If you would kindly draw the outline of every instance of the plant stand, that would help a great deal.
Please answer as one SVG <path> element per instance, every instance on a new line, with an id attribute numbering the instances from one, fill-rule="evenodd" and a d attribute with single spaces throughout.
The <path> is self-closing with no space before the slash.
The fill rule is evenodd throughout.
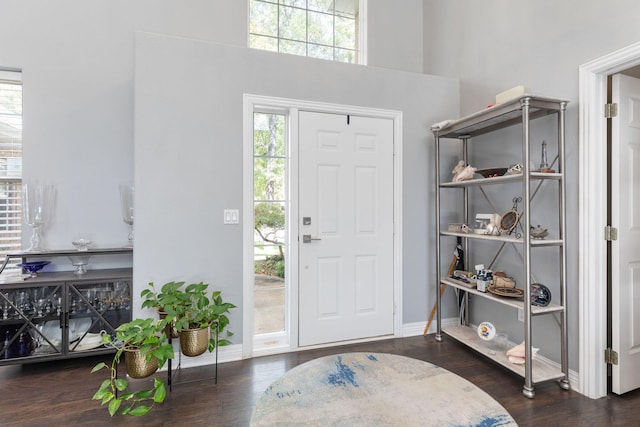
<path id="1" fill-rule="evenodd" d="M 212 329 L 215 325 L 215 352 L 214 375 L 210 377 L 200 378 L 193 380 L 189 380 L 174 382 L 174 375 L 180 376 L 181 372 L 181 364 L 182 354 L 180 351 L 179 354 L 178 364 L 173 370 L 172 365 L 172 359 L 168 360 L 167 371 L 167 384 L 170 392 L 172 391 L 172 387 L 175 383 L 175 385 L 209 380 L 213 380 L 215 385 L 217 384 L 218 368 L 218 324 L 216 323 L 211 324 Z M 168 338 L 169 344 L 172 344 L 172 337 L 170 333 Z"/>

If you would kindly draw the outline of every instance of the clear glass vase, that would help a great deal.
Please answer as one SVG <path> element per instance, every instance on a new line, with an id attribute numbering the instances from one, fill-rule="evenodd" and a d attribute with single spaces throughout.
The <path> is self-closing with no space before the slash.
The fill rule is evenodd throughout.
<path id="1" fill-rule="evenodd" d="M 135 189 L 133 185 L 129 183 L 124 184 L 120 184 L 119 189 L 120 189 L 121 209 L 122 218 L 125 223 L 129 226 L 129 230 L 128 241 L 127 247 L 133 247 L 134 233 L 134 201 Z"/>
<path id="2" fill-rule="evenodd" d="M 26 224 L 32 227 L 33 231 L 28 251 L 33 252 L 40 252 L 46 250 L 43 245 L 42 237 L 43 229 L 51 219 L 55 197 L 55 188 L 53 185 L 31 184 L 23 184 L 23 211 Z"/>

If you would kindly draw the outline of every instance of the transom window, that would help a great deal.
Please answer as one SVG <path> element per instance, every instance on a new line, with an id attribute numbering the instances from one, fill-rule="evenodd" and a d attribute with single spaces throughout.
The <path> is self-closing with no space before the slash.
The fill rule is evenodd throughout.
<path id="1" fill-rule="evenodd" d="M 250 0 L 249 47 L 272 51 L 350 63 L 361 63 L 360 46 L 360 0 Z"/>

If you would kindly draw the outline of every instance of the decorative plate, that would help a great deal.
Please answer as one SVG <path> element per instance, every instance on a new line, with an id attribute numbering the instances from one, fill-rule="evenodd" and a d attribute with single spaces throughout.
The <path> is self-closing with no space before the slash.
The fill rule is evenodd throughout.
<path id="1" fill-rule="evenodd" d="M 485 178 L 490 178 L 495 177 L 502 176 L 507 172 L 508 168 L 487 168 L 483 169 L 479 169 L 474 172 L 481 175 Z"/>
<path id="2" fill-rule="evenodd" d="M 47 265 L 50 264 L 50 261 L 33 261 L 31 262 L 26 262 L 18 264 L 17 265 L 22 268 L 29 273 L 31 273 L 32 277 L 37 277 L 37 273 Z"/>
<path id="3" fill-rule="evenodd" d="M 495 337 L 496 333 L 496 330 L 493 324 L 489 322 L 482 322 L 478 327 L 478 335 L 482 340 L 486 340 L 487 341 L 491 340 Z"/>
<path id="4" fill-rule="evenodd" d="M 504 233 L 511 233 L 516 226 L 519 218 L 518 212 L 514 210 L 509 210 L 502 215 L 499 225 L 499 230 Z"/>
<path id="5" fill-rule="evenodd" d="M 76 345 L 74 344 L 70 344 L 70 349 L 73 351 L 83 351 L 95 349 L 99 347 L 102 347 L 103 345 L 102 343 L 90 342 L 87 343 L 81 342 Z"/>
<path id="6" fill-rule="evenodd" d="M 523 296 L 524 292 L 523 290 L 518 288 L 512 287 L 501 287 L 491 286 L 486 289 L 491 293 L 499 296 L 508 297 L 519 298 Z"/>

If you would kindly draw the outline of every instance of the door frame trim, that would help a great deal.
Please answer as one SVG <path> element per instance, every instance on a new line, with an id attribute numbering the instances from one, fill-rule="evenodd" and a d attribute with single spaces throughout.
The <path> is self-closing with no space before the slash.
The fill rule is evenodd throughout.
<path id="1" fill-rule="evenodd" d="M 254 303 L 253 292 L 253 163 L 253 113 L 256 108 L 275 108 L 290 113 L 289 129 L 292 146 L 297 146 L 298 111 L 302 110 L 323 113 L 344 114 L 389 119 L 393 121 L 393 137 L 394 141 L 393 172 L 394 179 L 393 190 L 394 242 L 393 265 L 394 325 L 394 337 L 402 336 L 402 186 L 402 146 L 403 113 L 399 111 L 364 107 L 249 94 L 243 94 L 243 303 L 243 358 L 254 357 L 253 340 L 254 333 L 253 323 L 254 319 L 253 312 Z M 292 277 L 290 317 L 297 319 L 297 278 Z M 290 325 L 290 344 L 288 348 L 279 348 L 279 352 L 294 351 L 298 348 L 297 325 Z M 297 151 L 290 153 L 292 157 L 292 167 L 297 169 Z"/>
<path id="2" fill-rule="evenodd" d="M 602 283 L 607 283 L 607 246 L 602 233 L 606 225 L 607 193 L 607 184 L 601 178 L 607 174 L 607 155 L 606 122 L 603 112 L 607 97 L 607 76 L 640 64 L 640 41 L 584 64 L 579 67 L 579 213 L 579 267 L 577 284 L 580 284 L 579 301 L 579 364 L 580 392 L 591 398 L 599 398 L 607 395 L 607 368 L 603 360 L 603 352 L 607 344 L 607 301 L 606 288 Z"/>

